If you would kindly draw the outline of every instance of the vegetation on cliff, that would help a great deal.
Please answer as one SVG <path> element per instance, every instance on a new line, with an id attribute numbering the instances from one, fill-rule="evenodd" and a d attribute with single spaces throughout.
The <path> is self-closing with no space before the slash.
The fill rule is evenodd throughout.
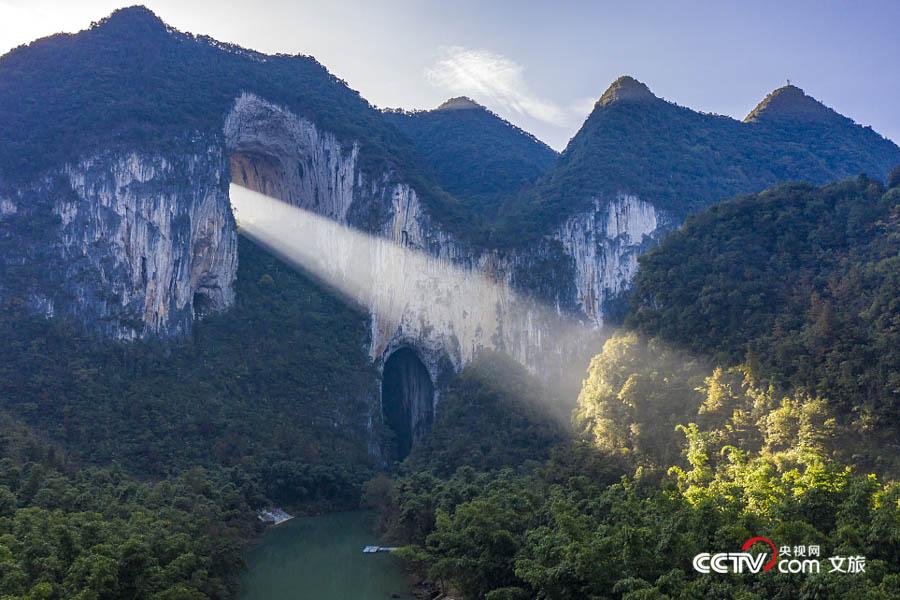
<path id="1" fill-rule="evenodd" d="M 818 188 L 807 185 L 784 185 L 765 192 L 723 203 L 692 219 L 641 258 L 628 324 L 647 335 L 661 337 L 669 345 L 711 358 L 728 367 L 746 361 L 756 375 L 783 387 L 794 387 L 827 399 L 840 421 L 859 436 L 858 444 L 846 444 L 857 452 L 868 445 L 882 470 L 897 459 L 898 390 L 900 386 L 900 201 L 900 186 L 887 190 L 879 183 L 864 177 Z"/>
<path id="2" fill-rule="evenodd" d="M 896 484 L 896 416 L 892 416 L 890 377 L 898 371 L 891 343 L 898 315 L 895 282 L 897 189 L 885 191 L 881 184 L 862 178 L 828 186 L 789 185 L 720 205 L 695 218 L 643 260 L 629 320 L 639 331 L 615 334 L 592 361 L 573 416 L 574 438 L 560 443 L 542 465 L 523 455 L 519 464 L 460 463 L 452 476 L 418 456 L 419 471 L 369 485 L 367 495 L 383 507 L 384 529 L 409 543 L 403 552 L 417 568 L 469 598 L 735 598 L 810 597 L 893 598 L 900 592 L 900 488 Z M 819 546 L 822 572 L 810 574 L 769 573 L 739 577 L 700 575 L 691 562 L 696 553 L 736 551 L 753 536 L 766 536 L 780 546 Z M 865 556 L 864 571 L 852 574 L 834 571 L 830 556 Z M 823 324 L 813 302 L 829 303 L 828 333 L 840 342 L 817 346 Z M 503 442 L 505 433 L 469 438 L 472 446 Z M 843 379 L 860 386 L 858 403 L 839 382 Z M 830 296 L 847 286 L 854 289 L 840 301 Z M 873 346 L 886 350 L 881 356 L 869 355 Z M 787 343 L 792 351 L 772 349 Z"/>

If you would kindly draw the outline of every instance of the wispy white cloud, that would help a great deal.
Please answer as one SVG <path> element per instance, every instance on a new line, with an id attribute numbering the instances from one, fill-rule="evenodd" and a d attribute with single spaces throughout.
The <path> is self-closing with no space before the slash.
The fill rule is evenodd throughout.
<path id="1" fill-rule="evenodd" d="M 523 76 L 524 67 L 502 55 L 484 50 L 453 47 L 446 50 L 441 58 L 425 72 L 427 80 L 433 85 L 444 89 L 453 94 L 466 95 L 495 108 L 528 116 L 558 126 L 567 126 L 572 119 L 569 110 L 536 95 L 529 88 Z"/>
<path id="2" fill-rule="evenodd" d="M 598 99 L 594 97 L 583 97 L 573 100 L 568 107 L 572 114 L 576 115 L 582 118 L 586 118 L 593 110 Z"/>

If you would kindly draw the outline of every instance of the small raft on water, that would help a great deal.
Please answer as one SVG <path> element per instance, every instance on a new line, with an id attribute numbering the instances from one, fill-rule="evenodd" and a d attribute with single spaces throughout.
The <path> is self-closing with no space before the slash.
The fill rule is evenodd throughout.
<path id="1" fill-rule="evenodd" d="M 258 518 L 265 523 L 273 526 L 278 525 L 294 518 L 294 516 L 287 513 L 280 508 L 275 508 L 269 511 L 263 510 L 257 511 Z"/>
<path id="2" fill-rule="evenodd" d="M 370 545 L 363 548 L 363 553 L 393 552 L 398 549 L 395 547 L 385 547 Z"/>

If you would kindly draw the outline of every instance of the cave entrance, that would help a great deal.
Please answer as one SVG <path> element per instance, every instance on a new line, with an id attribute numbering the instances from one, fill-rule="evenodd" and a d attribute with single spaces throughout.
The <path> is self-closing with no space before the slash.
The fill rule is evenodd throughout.
<path id="1" fill-rule="evenodd" d="M 434 389 L 430 374 L 415 352 L 408 348 L 400 348 L 390 355 L 384 365 L 382 384 L 382 409 L 384 420 L 396 436 L 396 458 L 401 461 L 408 455 L 414 442 L 431 429 L 433 418 L 433 407 Z"/>
<path id="2" fill-rule="evenodd" d="M 231 182 L 241 186 L 258 192 L 267 196 L 291 203 L 290 179 L 281 161 L 275 156 L 262 151 L 232 151 L 229 155 L 229 165 L 231 176 Z"/>
<path id="3" fill-rule="evenodd" d="M 192 302 L 192 306 L 195 318 L 202 319 L 214 312 L 214 307 L 212 299 L 203 290 L 199 289 L 193 294 Z"/>

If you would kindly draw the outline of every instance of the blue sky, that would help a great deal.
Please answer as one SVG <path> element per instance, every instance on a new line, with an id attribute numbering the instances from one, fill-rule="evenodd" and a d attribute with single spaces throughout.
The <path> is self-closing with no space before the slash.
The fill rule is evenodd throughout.
<path id="1" fill-rule="evenodd" d="M 359 1 L 260 0 L 236 3 L 207 0 L 148 0 L 144 3 L 175 27 L 264 51 L 311 54 L 377 106 L 431 108 L 450 96 L 467 94 L 555 147 L 561 149 L 582 123 L 592 104 L 616 76 L 629 73 L 647 84 L 657 95 L 694 109 L 742 118 L 769 91 L 784 84 L 787 78 L 827 105 L 898 142 L 900 137 L 900 1 L 617 2 L 502 2 L 397 0 Z M 78 31 L 129 1 L 83 0 L 76 3 L 44 0 L 0 0 L 0 52 L 55 31 Z"/>

